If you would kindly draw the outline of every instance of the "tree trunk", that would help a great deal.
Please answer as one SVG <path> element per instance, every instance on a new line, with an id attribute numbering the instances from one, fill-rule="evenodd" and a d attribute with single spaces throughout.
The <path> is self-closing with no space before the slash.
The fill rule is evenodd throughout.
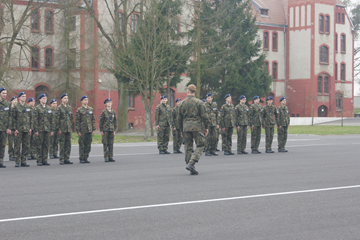
<path id="1" fill-rule="evenodd" d="M 128 122 L 127 103 L 127 97 L 125 89 L 124 91 L 124 86 L 125 84 L 119 81 L 118 84 L 119 85 L 118 92 L 119 101 L 118 108 L 118 131 L 121 132 L 122 132 L 128 129 Z"/>
<path id="2" fill-rule="evenodd" d="M 146 140 L 150 138 L 150 120 L 151 116 L 150 118 L 151 111 L 150 108 L 152 108 L 148 106 L 146 107 L 145 108 L 145 127 L 144 140 Z"/>
<path id="3" fill-rule="evenodd" d="M 151 136 L 154 136 L 153 122 L 152 107 L 151 105 L 150 110 L 150 122 Z"/>

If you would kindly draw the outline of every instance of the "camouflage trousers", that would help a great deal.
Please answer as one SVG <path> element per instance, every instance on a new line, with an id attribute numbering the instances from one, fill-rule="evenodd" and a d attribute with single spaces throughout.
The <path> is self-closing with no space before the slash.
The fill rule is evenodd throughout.
<path id="1" fill-rule="evenodd" d="M 60 162 L 69 161 L 70 157 L 71 149 L 71 132 L 62 132 L 59 138 L 60 152 Z"/>
<path id="2" fill-rule="evenodd" d="M 247 140 L 247 126 L 245 125 L 241 125 L 239 131 L 237 131 L 237 151 L 245 151 Z"/>
<path id="3" fill-rule="evenodd" d="M 81 136 L 78 141 L 79 145 L 79 156 L 80 160 L 83 159 L 88 159 L 90 151 L 91 151 L 92 136 L 92 132 L 88 133 L 82 133 Z"/>
<path id="4" fill-rule="evenodd" d="M 113 153 L 114 135 L 114 131 L 104 131 L 103 133 L 102 140 L 103 146 L 103 150 L 104 158 L 106 159 L 113 158 Z"/>
<path id="5" fill-rule="evenodd" d="M 37 152 L 37 144 L 36 137 L 34 133 L 34 130 L 32 130 L 32 133 L 30 137 L 30 142 L 29 155 L 27 156 L 35 156 Z"/>
<path id="6" fill-rule="evenodd" d="M 157 143 L 159 151 L 166 151 L 168 149 L 168 145 L 170 132 L 170 127 L 160 127 L 160 128 L 157 132 Z"/>
<path id="7" fill-rule="evenodd" d="M 205 146 L 205 142 L 206 142 L 204 134 L 201 132 L 183 132 L 184 141 L 185 147 L 185 161 L 187 165 L 190 161 L 190 163 L 194 164 L 198 162 L 203 152 L 203 150 Z M 194 140 L 196 144 L 196 147 L 194 153 L 192 153 Z"/>
<path id="8" fill-rule="evenodd" d="M 58 151 L 59 137 L 58 131 L 55 131 L 53 135 L 53 136 L 50 137 L 49 154 L 50 155 L 55 156 L 53 155 L 57 155 Z"/>
<path id="9" fill-rule="evenodd" d="M 227 151 L 231 152 L 232 144 L 232 139 L 233 129 L 232 127 L 230 128 L 225 128 L 225 131 L 222 131 L 222 137 L 223 151 Z"/>
<path id="10" fill-rule="evenodd" d="M 218 134 L 217 136 L 218 129 L 214 126 L 210 126 L 208 130 L 209 130 L 209 132 L 206 138 L 206 144 L 205 148 L 206 152 L 211 153 L 215 152 L 217 146 L 217 142 Z"/>
<path id="11" fill-rule="evenodd" d="M 19 132 L 15 138 L 14 151 L 15 159 L 15 163 L 20 163 L 20 161 L 21 159 L 21 163 L 26 163 L 26 158 L 29 156 L 30 152 L 30 133 L 28 132 Z M 20 150 L 21 148 L 21 152 Z"/>
<path id="12" fill-rule="evenodd" d="M 271 150 L 272 146 L 273 139 L 274 133 L 274 125 L 267 127 L 265 127 L 266 141 L 266 150 Z"/>
<path id="13" fill-rule="evenodd" d="M 216 149 L 217 147 L 219 142 L 219 138 L 220 132 L 219 134 L 220 129 L 216 129 L 216 137 L 217 135 L 216 142 Z"/>
<path id="14" fill-rule="evenodd" d="M 47 162 L 48 158 L 49 149 L 50 137 L 50 132 L 39 132 L 37 137 L 35 137 L 37 144 L 37 162 L 40 163 Z"/>
<path id="15" fill-rule="evenodd" d="M 6 141 L 7 139 L 7 135 L 6 131 L 0 131 L 0 164 L 3 164 L 3 160 L 5 152 Z"/>
<path id="16" fill-rule="evenodd" d="M 173 140 L 173 150 L 175 151 L 180 150 L 181 146 L 183 142 L 183 137 L 181 135 L 180 129 L 175 129 L 177 130 L 172 130 Z"/>
<path id="17" fill-rule="evenodd" d="M 14 150 L 15 134 L 14 136 L 15 130 L 11 130 L 11 135 L 8 135 L 8 153 L 9 157 L 15 158 Z"/>
<path id="18" fill-rule="evenodd" d="M 285 149 L 286 142 L 287 142 L 288 126 L 282 126 L 280 131 L 280 129 L 278 129 L 278 150 L 282 150 Z"/>
<path id="19" fill-rule="evenodd" d="M 254 130 L 251 131 L 251 150 L 258 150 L 261 138 L 261 126 L 254 126 Z"/>

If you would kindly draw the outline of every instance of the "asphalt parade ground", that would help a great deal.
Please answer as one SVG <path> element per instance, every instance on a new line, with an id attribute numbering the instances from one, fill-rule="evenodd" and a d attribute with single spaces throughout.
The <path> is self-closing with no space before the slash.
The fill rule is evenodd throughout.
<path id="1" fill-rule="evenodd" d="M 116 144 L 114 151 L 116 163 L 105 163 L 102 156 L 102 145 L 93 145 L 89 164 L 80 164 L 78 160 L 78 146 L 73 146 L 71 156 L 72 165 L 59 165 L 57 158 L 50 160 L 51 166 L 36 166 L 36 161 L 27 161 L 32 166 L 28 168 L 14 168 L 14 162 L 5 161 L 6 169 L 0 169 L 0 239 L 35 239 L 234 239 L 318 239 L 360 239 L 360 163 L 359 159 L 360 135 L 336 136 L 326 136 L 290 135 L 287 144 L 288 153 L 264 154 L 264 138 L 261 142 L 260 154 L 225 156 L 220 151 L 218 156 L 207 157 L 203 155 L 196 167 L 199 172 L 198 176 L 191 176 L 185 168 L 184 154 L 159 155 L 155 143 Z M 273 142 L 273 150 L 277 149 L 277 141 Z M 236 151 L 236 141 L 232 146 Z M 168 148 L 172 153 L 172 144 Z"/>

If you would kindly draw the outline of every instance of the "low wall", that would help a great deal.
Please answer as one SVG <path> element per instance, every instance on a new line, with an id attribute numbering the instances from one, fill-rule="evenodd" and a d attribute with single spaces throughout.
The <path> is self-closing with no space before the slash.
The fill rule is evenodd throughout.
<path id="1" fill-rule="evenodd" d="M 290 117 L 290 125 L 311 125 L 312 123 L 312 118 L 310 117 Z M 316 124 L 330 122 L 338 120 L 341 120 L 341 118 L 337 117 L 315 117 L 314 120 L 314 124 Z"/>

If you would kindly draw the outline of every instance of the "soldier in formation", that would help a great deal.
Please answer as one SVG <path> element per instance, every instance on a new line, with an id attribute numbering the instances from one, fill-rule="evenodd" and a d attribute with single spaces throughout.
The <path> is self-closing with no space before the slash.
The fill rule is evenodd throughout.
<path id="1" fill-rule="evenodd" d="M 31 134 L 30 139 L 30 149 L 29 153 L 30 153 L 28 157 L 27 156 L 27 160 L 36 160 L 37 146 L 36 137 L 35 139 L 35 135 L 36 134 Z M 33 115 L 35 112 L 35 105 L 36 103 L 34 98 L 32 97 L 31 96 L 28 100 L 28 104 L 30 105 L 32 113 Z M 33 133 L 35 133 L 33 128 L 32 130 L 31 128 L 32 132 Z M 32 126 L 35 127 L 35 125 Z"/>
<path id="2" fill-rule="evenodd" d="M 246 104 L 246 97 L 245 95 L 241 95 L 239 99 L 240 100 L 239 104 L 235 106 L 236 127 L 237 131 L 237 154 L 249 154 L 245 151 L 247 139 L 247 133 L 249 122 L 249 109 L 247 105 Z"/>
<path id="3" fill-rule="evenodd" d="M 164 96 L 161 96 L 161 103 L 156 107 L 155 112 L 155 123 L 157 131 L 157 142 L 159 153 L 160 154 L 171 154 L 168 150 L 168 145 L 170 132 L 171 122 L 170 107 L 166 104 L 168 100 L 166 95 L 162 95 Z"/>
<path id="4" fill-rule="evenodd" d="M 15 133 L 14 124 L 11 124 L 11 133 L 12 134 L 8 135 L 8 149 L 9 161 L 15 161 L 15 152 L 14 148 L 15 140 Z M 10 111 L 18 102 L 17 97 L 15 96 L 13 96 L 10 101 L 11 106 L 10 107 Z M 12 119 L 12 116 L 11 117 Z"/>
<path id="5" fill-rule="evenodd" d="M 198 171 L 195 169 L 195 165 L 199 160 L 203 152 L 205 145 L 206 140 L 205 139 L 208 133 L 208 127 L 210 123 L 204 107 L 202 101 L 195 97 L 196 89 L 195 85 L 192 84 L 187 87 L 187 97 L 180 106 L 179 111 L 178 122 L 182 133 L 184 138 L 186 154 L 185 155 L 186 169 L 189 170 L 191 175 L 197 175 Z M 192 153 L 194 140 L 197 146 L 193 154 Z"/>
<path id="6" fill-rule="evenodd" d="M 95 133 L 96 128 L 94 111 L 92 107 L 88 106 L 88 97 L 85 95 L 81 97 L 81 104 L 83 105 L 76 110 L 75 119 L 76 130 L 79 137 L 78 144 L 79 142 L 79 153 L 80 163 L 90 163 L 90 161 L 88 160 L 91 149 L 92 137 Z"/>
<path id="7" fill-rule="evenodd" d="M 281 104 L 277 110 L 277 114 L 276 118 L 278 127 L 278 152 L 287 152 L 289 151 L 285 149 L 285 147 L 287 141 L 288 127 L 290 123 L 290 118 L 288 108 L 286 105 L 286 101 L 285 97 L 280 98 L 280 100 Z"/>
<path id="8" fill-rule="evenodd" d="M 217 105 L 216 103 L 212 102 L 213 98 L 212 93 L 208 93 L 206 96 L 206 102 L 205 104 L 206 112 L 210 121 L 209 127 L 208 128 L 209 132 L 206 138 L 206 147 L 205 145 L 206 152 L 205 156 L 219 156 L 216 152 L 217 143 L 217 139 L 218 137 L 217 132 L 219 128 L 219 119 Z"/>
<path id="9" fill-rule="evenodd" d="M 112 102 L 109 98 L 104 101 L 105 107 L 105 109 L 101 112 L 100 119 L 100 130 L 102 138 L 103 148 L 103 150 L 105 162 L 116 162 L 113 158 L 113 148 L 115 132 L 117 128 L 117 120 L 116 113 L 112 108 Z"/>
<path id="10" fill-rule="evenodd" d="M 58 114 L 59 114 L 57 106 L 57 101 L 56 99 L 52 99 L 50 102 L 50 106 L 52 109 L 52 113 L 51 118 L 52 116 L 52 121 L 54 122 L 53 131 L 54 134 L 50 137 L 49 157 L 51 159 L 59 159 L 58 150 L 59 136 L 58 131 L 59 133 L 58 124 L 57 125 L 56 122 L 58 118 Z"/>
<path id="11" fill-rule="evenodd" d="M 261 138 L 262 115 L 263 108 L 262 107 L 259 103 L 260 99 L 259 96 L 254 96 L 253 99 L 253 104 L 251 105 L 249 110 L 250 114 L 251 137 L 251 146 L 252 154 L 259 154 L 262 153 L 258 150 Z"/>
<path id="12" fill-rule="evenodd" d="M 11 129 L 12 121 L 11 112 L 10 108 L 11 106 L 10 102 L 6 100 L 7 95 L 7 91 L 6 88 L 2 87 L 1 89 L 0 87 L 0 168 L 6 168 L 6 167 L 3 162 L 7 137 L 9 135 L 11 135 Z"/>
<path id="13" fill-rule="evenodd" d="M 273 104 L 273 98 L 269 95 L 266 99 L 266 104 L 263 109 L 263 126 L 265 129 L 266 140 L 265 144 L 266 148 L 266 153 L 275 153 L 272 149 L 272 145 L 274 133 L 274 126 L 276 123 L 276 118 L 275 120 L 276 114 L 276 108 Z"/>
<path id="14" fill-rule="evenodd" d="M 231 149 L 232 147 L 232 138 L 233 130 L 235 126 L 235 114 L 234 107 L 231 102 L 231 96 L 232 95 L 228 94 L 225 97 L 226 103 L 221 107 L 220 112 L 220 128 L 222 132 L 222 136 L 224 155 L 234 155 L 234 154 Z"/>
<path id="15" fill-rule="evenodd" d="M 179 107 L 181 103 L 181 99 L 179 98 L 177 98 L 175 102 L 176 104 L 176 105 L 172 110 L 172 124 L 173 144 L 173 153 L 176 154 L 182 153 L 180 150 L 181 146 L 183 142 L 183 138 L 182 138 L 179 125 L 177 121 L 177 119 L 179 112 Z"/>

